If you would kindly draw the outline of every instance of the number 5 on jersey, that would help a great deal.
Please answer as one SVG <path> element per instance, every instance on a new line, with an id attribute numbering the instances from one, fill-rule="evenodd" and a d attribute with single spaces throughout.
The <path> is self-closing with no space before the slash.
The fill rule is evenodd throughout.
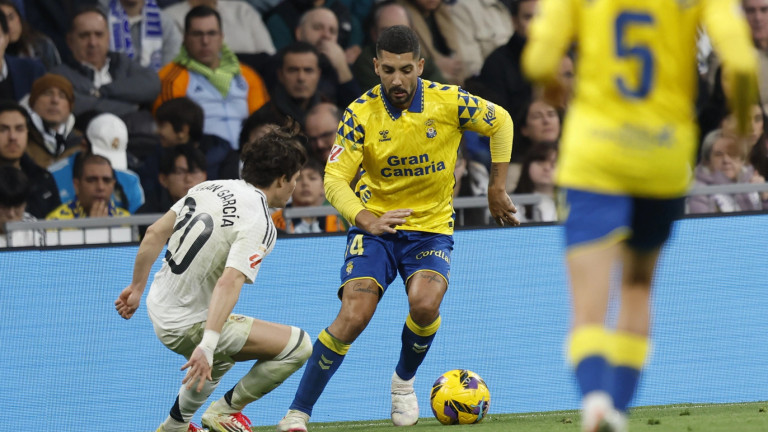
<path id="1" fill-rule="evenodd" d="M 630 27 L 643 26 L 650 26 L 654 25 L 654 18 L 649 14 L 642 12 L 631 12 L 623 11 L 617 17 L 615 23 L 615 52 L 617 57 L 624 59 L 634 59 L 640 63 L 640 76 L 632 79 L 636 84 L 632 89 L 623 76 L 616 76 L 615 82 L 621 94 L 626 97 L 640 99 L 645 98 L 652 89 L 655 62 L 650 47 L 644 44 L 640 44 L 628 45 L 626 35 Z"/>

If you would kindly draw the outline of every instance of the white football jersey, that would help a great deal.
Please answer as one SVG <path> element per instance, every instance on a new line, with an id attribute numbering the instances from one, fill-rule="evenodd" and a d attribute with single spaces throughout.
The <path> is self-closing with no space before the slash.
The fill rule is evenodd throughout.
<path id="1" fill-rule="evenodd" d="M 173 205 L 172 209 L 176 214 L 174 231 L 170 238 L 161 270 L 156 273 L 146 300 L 149 315 L 154 325 L 165 330 L 181 328 L 206 320 L 210 300 L 216 283 L 226 267 L 231 267 L 243 273 L 250 284 L 254 281 L 264 257 L 272 251 L 276 238 L 276 230 L 269 213 L 266 196 L 258 189 L 242 180 L 217 180 L 202 183 L 192 188 L 186 196 Z"/>

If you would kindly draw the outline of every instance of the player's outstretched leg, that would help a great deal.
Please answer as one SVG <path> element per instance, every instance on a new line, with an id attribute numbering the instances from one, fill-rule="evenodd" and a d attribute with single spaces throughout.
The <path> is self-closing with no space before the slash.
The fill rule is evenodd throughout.
<path id="1" fill-rule="evenodd" d="M 332 335 L 327 328 L 319 334 L 313 348 L 312 354 L 308 361 L 294 399 L 287 414 L 277 425 L 277 432 L 301 432 L 305 431 L 314 406 L 324 389 L 343 361 L 351 344 L 343 342 Z"/>
<path id="2" fill-rule="evenodd" d="M 223 432 L 251 432 L 251 422 L 241 411 L 247 405 L 265 395 L 278 386 L 304 364 L 311 353 L 312 347 L 310 339 L 306 332 L 296 327 L 292 327 L 290 337 L 283 351 L 273 359 L 257 361 L 248 373 L 231 389 L 220 399 L 213 403 L 202 416 L 202 425 L 212 431 Z"/>

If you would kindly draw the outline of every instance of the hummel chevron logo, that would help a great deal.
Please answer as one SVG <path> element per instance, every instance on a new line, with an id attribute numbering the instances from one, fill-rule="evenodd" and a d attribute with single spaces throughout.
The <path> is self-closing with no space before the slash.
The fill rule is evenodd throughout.
<path id="1" fill-rule="evenodd" d="M 428 344 L 424 345 L 420 345 L 416 343 L 414 343 L 412 348 L 414 352 L 418 353 L 416 354 L 421 354 L 426 352 L 429 347 L 429 345 Z"/>
<path id="2" fill-rule="evenodd" d="M 322 355 L 321 354 L 321 358 L 318 363 L 319 367 L 324 370 L 328 370 L 331 366 L 333 363 L 333 361 L 329 360 Z"/>

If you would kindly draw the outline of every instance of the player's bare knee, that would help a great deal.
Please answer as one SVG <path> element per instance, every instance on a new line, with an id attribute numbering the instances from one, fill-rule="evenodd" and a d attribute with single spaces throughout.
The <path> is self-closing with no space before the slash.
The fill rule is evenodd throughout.
<path id="1" fill-rule="evenodd" d="M 429 325 L 439 316 L 439 303 L 436 304 L 428 299 L 418 299 L 411 302 L 410 309 L 410 314 L 413 321 L 419 325 Z"/>

